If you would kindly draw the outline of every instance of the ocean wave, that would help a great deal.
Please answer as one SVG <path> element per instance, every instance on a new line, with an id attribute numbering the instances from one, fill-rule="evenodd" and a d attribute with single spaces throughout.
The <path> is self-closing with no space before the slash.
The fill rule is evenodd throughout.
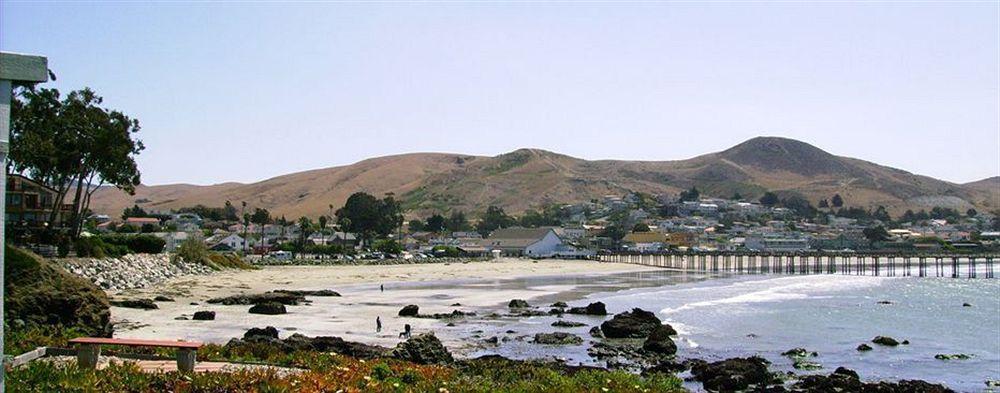
<path id="1" fill-rule="evenodd" d="M 831 292 L 848 291 L 877 286 L 893 278 L 881 277 L 851 276 L 817 275 L 813 276 L 802 276 L 782 277 L 759 280 L 741 281 L 720 286 L 711 287 L 712 291 L 708 291 L 713 298 L 685 303 L 679 306 L 663 308 L 660 313 L 668 315 L 691 309 L 724 305 L 728 305 L 775 302 L 813 298 L 828 297 L 819 295 Z M 675 294 L 681 292 L 690 293 L 689 289 L 680 288 L 658 292 L 664 297 L 668 297 L 671 292 Z"/>

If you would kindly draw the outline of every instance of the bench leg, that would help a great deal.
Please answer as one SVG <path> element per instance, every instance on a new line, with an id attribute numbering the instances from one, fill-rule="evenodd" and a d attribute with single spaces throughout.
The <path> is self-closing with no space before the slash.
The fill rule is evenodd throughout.
<path id="1" fill-rule="evenodd" d="M 177 368 L 179 372 L 193 372 L 196 362 L 196 351 L 191 349 L 179 349 L 176 354 L 177 358 Z"/>
<path id="2" fill-rule="evenodd" d="M 77 350 L 78 367 L 85 369 L 95 369 L 97 365 L 100 352 L 100 345 L 80 345 Z"/>

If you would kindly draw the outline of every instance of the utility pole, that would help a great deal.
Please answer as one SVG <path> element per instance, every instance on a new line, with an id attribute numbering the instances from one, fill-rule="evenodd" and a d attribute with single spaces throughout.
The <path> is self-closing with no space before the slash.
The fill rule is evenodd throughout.
<path id="1" fill-rule="evenodd" d="M 15 82 L 39 83 L 48 81 L 49 72 L 47 65 L 47 58 L 42 56 L 18 54 L 6 52 L 0 52 L 0 164 L 6 169 L 6 161 L 9 150 L 9 132 L 13 86 Z M 4 282 L 4 253 L 5 243 L 4 234 L 6 223 L 5 209 L 6 197 L 6 173 L 0 177 L 0 189 L 4 190 L 0 197 L 0 217 L 4 217 L 0 224 L 0 254 L 0 286 Z M 2 353 L 0 359 L 5 362 L 6 358 L 3 337 L 4 333 L 2 324 L 0 324 L 0 349 Z M 0 393 L 5 392 L 5 365 L 0 365 Z M 3 314 L 4 290 L 0 287 L 0 318 L 6 319 Z"/>

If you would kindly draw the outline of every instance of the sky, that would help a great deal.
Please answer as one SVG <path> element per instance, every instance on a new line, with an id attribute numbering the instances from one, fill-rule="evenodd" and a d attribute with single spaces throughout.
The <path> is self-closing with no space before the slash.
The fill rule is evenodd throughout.
<path id="1" fill-rule="evenodd" d="M 411 152 L 450 152 L 493 156 L 528 146 L 588 159 L 677 160 L 722 150 L 761 134 L 799 139 L 828 151 L 955 182 L 968 182 L 1000 174 L 1000 2 L 933 3 L 929 2 L 717 3 L 366 3 L 240 3 L 26 2 L 0 1 L 0 50 L 45 55 L 58 80 L 44 85 L 68 91 L 89 86 L 105 98 L 105 104 L 140 120 L 145 149 L 137 159 L 144 184 L 251 182 L 298 171 L 348 164 L 372 157 Z"/>

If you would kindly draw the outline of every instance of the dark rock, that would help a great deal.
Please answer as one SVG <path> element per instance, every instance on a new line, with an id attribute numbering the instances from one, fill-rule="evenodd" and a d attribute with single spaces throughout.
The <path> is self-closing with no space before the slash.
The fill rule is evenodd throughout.
<path id="1" fill-rule="evenodd" d="M 278 289 L 280 290 L 269 291 L 272 293 L 287 294 L 295 296 L 299 296 L 303 297 L 305 296 L 328 297 L 339 297 L 342 295 L 337 292 L 332 290 L 325 289 L 323 290 L 290 290 Z"/>
<path id="2" fill-rule="evenodd" d="M 495 336 L 493 336 L 491 337 L 486 339 L 483 341 L 487 344 L 495 345 L 499 345 L 500 340 L 499 337 Z"/>
<path id="3" fill-rule="evenodd" d="M 690 364 L 687 362 L 681 362 L 671 359 L 669 360 L 665 360 L 654 366 L 643 370 L 642 375 L 647 376 L 653 373 L 675 374 L 683 372 L 690 368 Z"/>
<path id="4" fill-rule="evenodd" d="M 196 311 L 191 319 L 196 320 L 214 320 L 216 315 L 217 314 L 213 311 Z"/>
<path id="5" fill-rule="evenodd" d="M 519 299 L 512 299 L 508 304 L 509 309 L 510 308 L 530 308 L 530 306 L 525 300 Z"/>
<path id="6" fill-rule="evenodd" d="M 542 311 L 529 309 L 515 309 L 508 315 L 519 317 L 527 317 L 546 316 L 550 314 Z"/>
<path id="7" fill-rule="evenodd" d="M 584 323 L 572 321 L 560 320 L 552 323 L 551 326 L 556 327 L 577 327 L 586 326 L 586 324 Z"/>
<path id="8" fill-rule="evenodd" d="M 606 307 L 603 302 L 596 302 L 588 304 L 586 307 L 576 307 L 570 308 L 567 312 L 571 314 L 594 315 L 607 315 Z"/>
<path id="9" fill-rule="evenodd" d="M 419 306 L 411 304 L 403 307 L 398 313 L 399 316 L 408 317 L 414 317 L 418 315 L 419 311 Z"/>
<path id="10" fill-rule="evenodd" d="M 461 306 L 461 303 L 454 303 L 450 305 L 453 307 L 457 307 Z"/>
<path id="11" fill-rule="evenodd" d="M 965 360 L 971 358 L 971 356 L 966 354 L 937 354 L 936 356 L 935 354 L 935 359 L 942 360 Z"/>
<path id="12" fill-rule="evenodd" d="M 972 307 L 972 304 L 968 303 L 963 303 L 963 305 L 961 306 L 966 307 Z"/>
<path id="13" fill-rule="evenodd" d="M 891 337 L 885 336 L 876 336 L 872 341 L 873 343 L 886 346 L 896 346 L 900 344 L 898 341 Z"/>
<path id="14" fill-rule="evenodd" d="M 669 324 L 659 326 L 653 330 L 644 342 L 642 348 L 645 350 L 661 354 L 672 355 L 676 353 L 677 347 L 671 338 L 671 336 L 678 334 Z"/>
<path id="15" fill-rule="evenodd" d="M 604 338 L 603 332 L 599 326 L 595 326 L 591 328 L 589 332 L 592 337 L 599 338 Z"/>
<path id="16" fill-rule="evenodd" d="M 908 345 L 910 344 L 909 340 L 904 340 L 899 344 L 904 345 Z"/>
<path id="17" fill-rule="evenodd" d="M 583 341 L 581 337 L 565 332 L 555 332 L 553 333 L 537 333 L 534 337 L 534 342 L 539 344 L 552 345 L 577 345 L 582 344 Z"/>
<path id="18" fill-rule="evenodd" d="M 761 387 L 777 383 L 776 378 L 768 370 L 768 363 L 765 359 L 757 357 L 733 358 L 711 363 L 693 365 L 691 372 L 696 381 L 702 382 L 705 389 L 712 391 L 736 391 L 745 390 L 752 385 Z"/>
<path id="19" fill-rule="evenodd" d="M 190 302 L 189 305 L 199 305 L 199 303 L 195 302 Z"/>
<path id="20" fill-rule="evenodd" d="M 858 373 L 853 370 L 843 367 L 838 367 L 834 372 L 833 374 L 837 375 L 841 375 L 850 378 L 856 379 L 860 379 Z"/>
<path id="21" fill-rule="evenodd" d="M 568 304 L 564 302 L 560 301 L 552 304 L 550 307 L 557 308 L 567 308 L 568 306 Z"/>
<path id="22" fill-rule="evenodd" d="M 451 327 L 457 326 L 456 325 L 456 324 L 452 322 L 450 322 L 446 324 L 446 326 Z"/>
<path id="23" fill-rule="evenodd" d="M 882 305 L 890 305 L 894 303 L 891 301 L 885 300 L 881 300 L 875 303 Z"/>
<path id="24" fill-rule="evenodd" d="M 391 356 L 397 359 L 409 361 L 420 364 L 443 364 L 450 363 L 454 361 L 453 357 L 437 338 L 433 333 L 423 333 L 398 344 L 391 352 Z"/>
<path id="25" fill-rule="evenodd" d="M 242 294 L 210 299 L 206 302 L 213 304 L 234 305 L 248 305 L 275 302 L 285 305 L 297 305 L 305 300 L 304 296 L 291 293 L 279 292 L 268 292 L 260 294 Z"/>
<path id="26" fill-rule="evenodd" d="M 174 300 L 175 299 L 165 296 L 161 295 L 157 295 L 153 300 L 159 302 L 173 302 Z"/>
<path id="27" fill-rule="evenodd" d="M 551 315 L 554 315 L 561 316 L 565 313 L 565 309 L 561 308 L 551 308 L 548 313 Z"/>
<path id="28" fill-rule="evenodd" d="M 449 319 L 473 316 L 477 315 L 473 312 L 465 312 L 458 310 L 454 310 L 450 313 L 421 314 L 414 315 L 412 316 L 420 318 L 439 319 Z"/>
<path id="29" fill-rule="evenodd" d="M 632 311 L 617 314 L 611 319 L 601 324 L 601 329 L 606 338 L 645 338 L 654 330 L 661 325 L 661 321 L 653 313 L 635 307 Z"/>
<path id="30" fill-rule="evenodd" d="M 864 389 L 864 385 L 860 380 L 858 374 L 852 370 L 841 367 L 828 376 L 820 375 L 809 375 L 801 377 L 799 381 L 793 386 L 793 391 L 812 392 L 818 393 L 823 392 L 860 392 Z"/>
<path id="31" fill-rule="evenodd" d="M 817 370 L 822 369 L 822 365 L 818 363 L 809 361 L 802 358 L 795 358 L 793 364 L 793 368 L 800 370 Z"/>
<path id="32" fill-rule="evenodd" d="M 113 306 L 126 308 L 145 309 L 145 310 L 158 309 L 158 306 L 150 299 L 127 299 L 123 300 L 113 300 L 109 303 Z"/>
<path id="33" fill-rule="evenodd" d="M 264 303 L 256 304 L 249 309 L 249 313 L 256 314 L 275 315 L 288 313 L 284 304 L 277 302 L 266 302 Z"/>
<path id="34" fill-rule="evenodd" d="M 803 348 L 799 347 L 800 348 L 794 348 L 789 350 L 782 353 L 783 356 L 794 358 L 803 358 L 811 356 L 814 357 L 818 356 L 818 353 L 814 352 L 810 352 Z"/>
<path id="35" fill-rule="evenodd" d="M 866 343 L 862 343 L 855 349 L 858 351 L 871 351 L 873 348 L 867 344 Z"/>
<path id="36" fill-rule="evenodd" d="M 177 316 L 179 317 L 175 317 L 174 320 L 189 320 L 189 318 L 185 316 Z"/>
<path id="37" fill-rule="evenodd" d="M 109 301 L 106 293 L 90 281 L 66 271 L 56 264 L 33 253 L 13 246 L 5 245 L 4 286 L 6 293 L 4 300 L 4 322 L 11 323 L 15 320 L 20 320 L 24 324 L 12 324 L 13 327 L 38 326 L 50 327 L 55 326 L 72 327 L 86 335 L 101 337 L 111 337 L 113 329 L 110 319 Z"/>
<path id="38" fill-rule="evenodd" d="M 277 339 L 279 338 L 279 333 L 277 329 L 271 326 L 268 326 L 264 328 L 252 328 L 245 332 L 243 336 L 243 340 L 248 340 L 255 337 L 267 337 Z"/>

